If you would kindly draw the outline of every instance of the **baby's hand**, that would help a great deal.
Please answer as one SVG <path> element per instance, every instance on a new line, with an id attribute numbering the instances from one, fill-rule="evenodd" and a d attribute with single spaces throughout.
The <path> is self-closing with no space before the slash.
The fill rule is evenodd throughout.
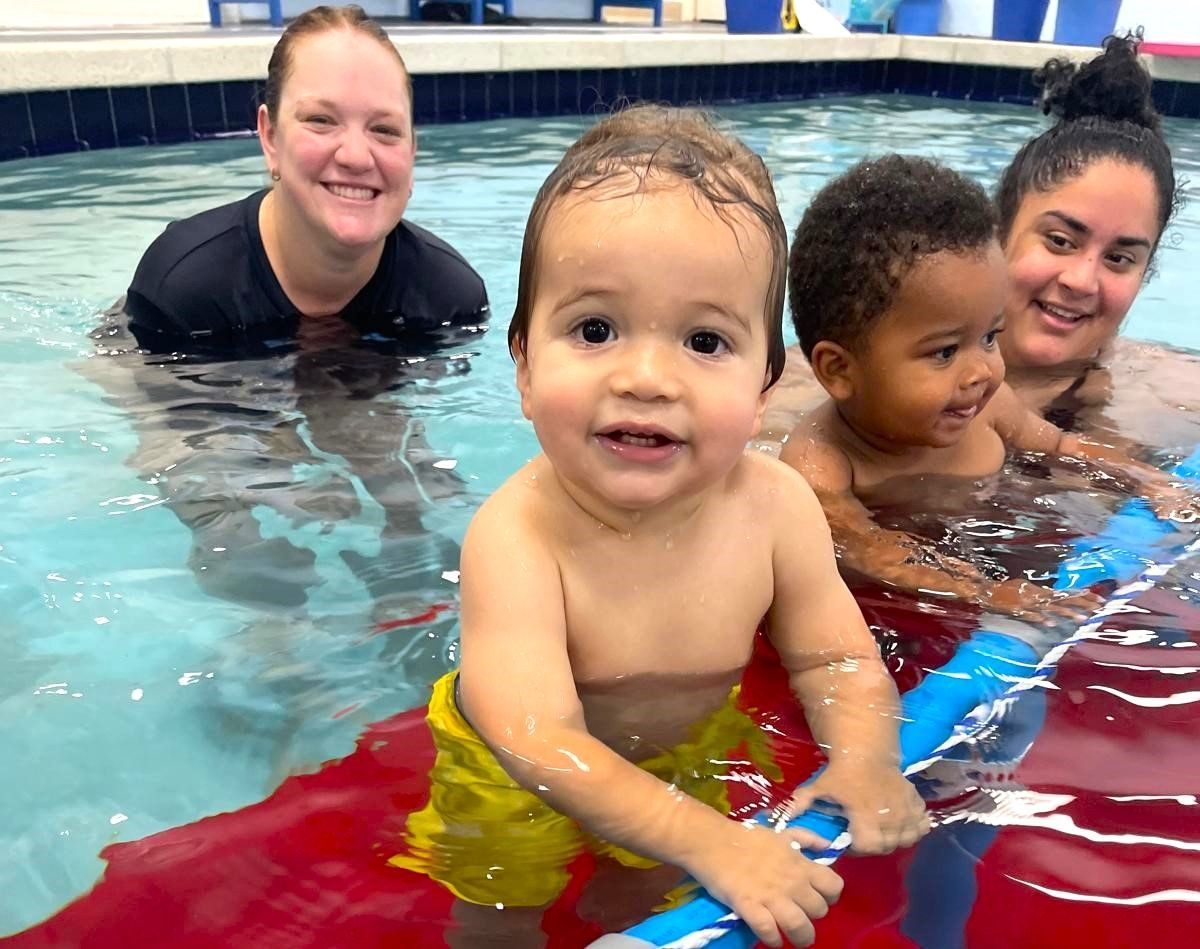
<path id="1" fill-rule="evenodd" d="M 848 823 L 852 842 L 849 851 L 859 854 L 884 854 L 913 844 L 930 831 L 930 822 L 923 802 L 913 785 L 896 768 L 848 760 L 831 763 L 815 780 L 797 790 L 789 802 L 786 812 L 789 818 L 804 812 L 818 799 L 839 804 Z"/>
<path id="2" fill-rule="evenodd" d="M 987 608 L 1044 625 L 1061 624 L 1064 619 L 1076 624 L 1080 623 L 1102 606 L 1102 599 L 1089 591 L 1068 591 L 1055 590 L 1022 580 L 1009 580 L 997 584 L 984 596 L 983 603 Z"/>
<path id="3" fill-rule="evenodd" d="M 764 944 L 774 947 L 782 946 L 781 933 L 796 947 L 808 946 L 816 939 L 812 921 L 823 917 L 842 892 L 842 880 L 832 869 L 812 862 L 802 855 L 801 848 L 821 849 L 829 843 L 805 829 L 791 829 L 779 832 L 761 826 L 725 821 L 726 827 L 693 842 L 692 852 L 684 862 L 685 868 L 717 899 L 737 914 Z"/>

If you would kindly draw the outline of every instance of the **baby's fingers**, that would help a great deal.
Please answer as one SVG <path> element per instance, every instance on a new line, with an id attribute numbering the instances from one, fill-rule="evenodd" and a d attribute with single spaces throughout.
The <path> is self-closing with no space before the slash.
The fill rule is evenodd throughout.
<path id="1" fill-rule="evenodd" d="M 805 827 L 796 826 L 788 828 L 784 833 L 792 843 L 794 849 L 816 852 L 822 851 L 829 847 L 832 841 Z"/>
<path id="2" fill-rule="evenodd" d="M 773 948 L 782 946 L 782 939 L 774 915 L 765 906 L 757 905 L 746 907 L 732 907 L 751 930 L 756 938 L 764 944 Z"/>
<path id="3" fill-rule="evenodd" d="M 829 866 L 819 865 L 813 865 L 809 878 L 809 883 L 812 888 L 821 898 L 827 906 L 834 905 L 840 897 L 844 883 L 841 877 Z"/>
<path id="4" fill-rule="evenodd" d="M 808 913 L 796 903 L 782 899 L 778 905 L 772 907 L 775 922 L 792 944 L 797 947 L 809 946 L 815 942 L 816 936 L 815 928 Z M 819 916 L 824 916 L 828 909 L 822 906 Z"/>

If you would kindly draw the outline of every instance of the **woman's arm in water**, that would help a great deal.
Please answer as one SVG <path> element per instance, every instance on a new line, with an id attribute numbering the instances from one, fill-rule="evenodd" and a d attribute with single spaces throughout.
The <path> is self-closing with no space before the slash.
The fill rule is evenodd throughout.
<path id="1" fill-rule="evenodd" d="M 993 398 L 991 407 L 993 423 L 1007 446 L 1018 451 L 1029 451 L 1076 458 L 1087 462 L 1100 471 L 1121 481 L 1131 492 L 1147 499 L 1157 514 L 1164 519 L 1177 518 L 1195 519 L 1200 516 L 1200 498 L 1185 484 L 1173 481 L 1169 475 L 1159 469 L 1133 458 L 1123 446 L 1107 444 L 1072 433 L 1066 433 L 1027 408 L 1007 385 L 1002 385 Z"/>
<path id="2" fill-rule="evenodd" d="M 884 584 L 927 597 L 966 601 L 989 610 L 1037 620 L 1053 615 L 1080 616 L 1091 604 L 1077 604 L 1069 597 L 1025 580 L 992 581 L 967 561 L 942 554 L 931 548 L 929 541 L 912 534 L 881 527 L 863 503 L 854 495 L 852 466 L 842 451 L 834 446 L 814 439 L 792 437 L 783 449 L 781 459 L 800 473 L 814 492 L 828 522 L 840 564 Z"/>

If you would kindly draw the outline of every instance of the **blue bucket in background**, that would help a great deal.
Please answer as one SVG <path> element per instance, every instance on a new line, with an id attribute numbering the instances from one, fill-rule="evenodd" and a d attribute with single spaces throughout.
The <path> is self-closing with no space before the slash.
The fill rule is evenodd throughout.
<path id="1" fill-rule="evenodd" d="M 886 32 L 895 11 L 900 4 L 901 0 L 852 0 L 849 6 L 849 16 L 846 23 L 851 30 L 861 31 Z"/>
<path id="2" fill-rule="evenodd" d="M 993 15 L 992 37 L 996 39 L 1033 42 L 1037 42 L 1040 38 L 1050 0 L 995 0 Z"/>
<path id="3" fill-rule="evenodd" d="M 1099 46 L 1103 39 L 1113 32 L 1122 0 L 1059 0 L 1054 35 L 1055 42 L 1074 45 Z"/>
<path id="4" fill-rule="evenodd" d="M 942 0 L 903 0 L 896 11 L 893 26 L 894 32 L 902 34 L 917 35 L 938 35 L 942 4 Z"/>
<path id="5" fill-rule="evenodd" d="M 782 33 L 782 0 L 726 0 L 726 17 L 727 33 Z"/>

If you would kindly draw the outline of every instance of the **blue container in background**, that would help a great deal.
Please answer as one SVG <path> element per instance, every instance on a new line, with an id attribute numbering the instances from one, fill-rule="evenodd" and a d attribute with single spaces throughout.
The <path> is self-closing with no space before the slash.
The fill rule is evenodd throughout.
<path id="1" fill-rule="evenodd" d="M 851 0 L 846 24 L 851 30 L 859 31 L 886 32 L 893 15 L 901 0 Z M 837 12 L 831 8 L 831 12 Z"/>
<path id="2" fill-rule="evenodd" d="M 995 0 L 993 15 L 992 37 L 996 39 L 1035 42 L 1040 39 L 1050 0 Z"/>
<path id="3" fill-rule="evenodd" d="M 1122 0 L 1059 0 L 1055 27 L 1054 40 L 1058 43 L 1089 46 L 1099 46 L 1103 39 L 1113 32 Z"/>
<path id="4" fill-rule="evenodd" d="M 782 33 L 782 0 L 726 0 L 726 23 L 728 33 Z"/>
<path id="5" fill-rule="evenodd" d="M 938 35 L 942 4 L 942 0 L 903 0 L 896 11 L 893 23 L 893 30 L 897 33 L 913 35 Z"/>

